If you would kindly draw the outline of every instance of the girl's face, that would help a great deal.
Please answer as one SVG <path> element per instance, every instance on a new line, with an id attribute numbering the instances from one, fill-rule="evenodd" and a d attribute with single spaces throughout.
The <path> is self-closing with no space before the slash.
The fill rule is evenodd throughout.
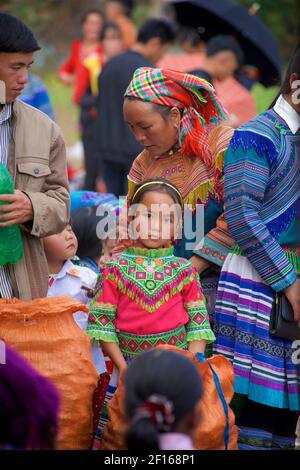
<path id="1" fill-rule="evenodd" d="M 167 244 L 170 244 L 174 239 L 179 226 L 178 206 L 170 195 L 167 193 L 156 191 L 147 191 L 142 197 L 138 204 L 133 204 L 129 210 L 129 214 L 132 218 L 130 225 L 130 230 L 131 236 L 137 246 L 150 249 L 156 248 L 160 248 Z"/>
<path id="2" fill-rule="evenodd" d="M 115 28 L 108 28 L 105 33 L 105 35 L 102 42 L 104 53 L 107 61 L 116 55 L 120 54 L 123 50 L 123 44 L 122 40 L 121 35 Z"/>
<path id="3" fill-rule="evenodd" d="M 180 121 L 180 111 L 176 108 L 172 108 L 168 117 L 164 117 L 160 112 L 156 111 L 151 103 L 139 100 L 133 100 L 125 99 L 123 108 L 125 120 L 134 134 L 136 139 L 149 153 L 153 157 L 162 155 L 169 151 L 177 142 L 177 134 Z"/>
<path id="4" fill-rule="evenodd" d="M 103 24 L 103 19 L 100 14 L 94 13 L 90 13 L 86 18 L 83 24 L 82 25 L 82 33 L 84 40 L 94 42 L 99 41 L 100 34 Z"/>
<path id="5" fill-rule="evenodd" d="M 78 245 L 77 239 L 70 225 L 68 225 L 60 234 L 56 234 L 43 238 L 45 253 L 48 261 L 55 262 L 62 261 L 62 262 L 75 256 L 77 251 Z"/>

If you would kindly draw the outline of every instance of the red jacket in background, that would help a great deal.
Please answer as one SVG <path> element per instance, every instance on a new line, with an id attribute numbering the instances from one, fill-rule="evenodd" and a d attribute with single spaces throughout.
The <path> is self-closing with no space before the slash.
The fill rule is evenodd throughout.
<path id="1" fill-rule="evenodd" d="M 69 56 L 63 65 L 60 67 L 59 72 L 62 73 L 75 74 L 75 82 L 73 96 L 73 102 L 76 104 L 80 104 L 80 100 L 83 94 L 84 94 L 90 83 L 90 78 L 88 69 L 83 65 L 83 61 L 88 55 L 92 53 L 96 53 L 103 54 L 103 50 L 101 44 L 87 54 L 83 55 L 81 51 L 82 45 L 82 40 L 74 40 L 71 46 L 71 51 Z"/>

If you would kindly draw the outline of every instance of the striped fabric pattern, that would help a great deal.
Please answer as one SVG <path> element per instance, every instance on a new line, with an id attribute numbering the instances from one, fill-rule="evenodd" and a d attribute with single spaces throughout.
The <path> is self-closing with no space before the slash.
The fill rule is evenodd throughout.
<path id="1" fill-rule="evenodd" d="M 288 437 L 277 435 L 274 436 L 270 431 L 256 428 L 239 427 L 239 450 L 269 450 L 273 451 L 284 450 L 293 450 L 295 447 L 295 439 L 291 437 Z"/>
<path id="2" fill-rule="evenodd" d="M 0 162 L 7 168 L 8 150 L 11 132 L 12 105 L 12 104 L 6 104 L 0 113 Z M 0 265 L 0 297 L 12 298 L 13 294 L 12 289 L 9 278 L 8 268 L 7 266 L 1 267 Z"/>
<path id="3" fill-rule="evenodd" d="M 264 281 L 276 291 L 280 291 L 291 285 L 296 279 L 296 274 L 291 263 L 286 258 L 280 245 L 296 246 L 296 226 L 299 221 L 299 212 L 297 215 L 300 193 L 300 136 L 299 131 L 294 135 L 285 122 L 274 110 L 270 110 L 244 125 L 235 132 L 225 156 L 225 179 L 224 186 L 225 196 L 226 218 L 230 232 L 235 240 L 256 269 Z M 281 239 L 284 232 L 285 240 Z"/>
<path id="4" fill-rule="evenodd" d="M 233 254 L 229 254 L 226 259 L 221 274 L 219 282 L 216 305 L 214 330 L 217 339 L 214 348 L 214 354 L 224 354 L 233 364 L 235 372 L 235 392 L 247 396 L 251 400 L 271 407 L 294 410 L 300 410 L 300 374 L 299 365 L 295 364 L 292 357 L 294 351 L 291 342 L 283 339 L 273 337 L 269 335 L 269 322 L 274 296 L 274 292 L 262 279 L 246 257 Z"/>
<path id="5" fill-rule="evenodd" d="M 214 88 L 207 81 L 189 74 L 165 69 L 146 67 L 141 67 L 136 70 L 132 80 L 125 94 L 125 97 L 135 97 L 145 101 L 170 107 L 175 106 L 183 110 L 183 114 L 180 125 L 179 134 L 179 143 L 183 150 L 183 154 L 194 155 L 198 152 L 206 159 L 207 163 L 212 163 L 212 155 L 208 145 L 206 127 L 212 124 L 215 125 L 226 119 L 226 113 L 215 94 Z"/>

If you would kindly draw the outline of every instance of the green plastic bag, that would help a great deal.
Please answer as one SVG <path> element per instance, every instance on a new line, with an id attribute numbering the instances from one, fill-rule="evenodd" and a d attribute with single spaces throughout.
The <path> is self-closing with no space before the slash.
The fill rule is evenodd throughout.
<path id="1" fill-rule="evenodd" d="M 23 248 L 22 237 L 20 229 L 18 225 L 13 225 L 8 227 L 0 227 L 0 266 L 7 264 L 15 264 L 22 258 L 23 254 Z M 10 174 L 6 168 L 0 163 L 0 194 L 14 194 L 14 187 L 12 179 Z M 0 205 L 4 205 L 8 203 L 0 201 Z M 1 221 L 1 215 L 4 212 L 0 212 L 0 223 Z"/>

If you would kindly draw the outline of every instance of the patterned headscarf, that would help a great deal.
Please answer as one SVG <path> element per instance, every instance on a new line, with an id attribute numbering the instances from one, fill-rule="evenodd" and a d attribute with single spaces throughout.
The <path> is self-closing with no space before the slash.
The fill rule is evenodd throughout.
<path id="1" fill-rule="evenodd" d="M 213 86 L 205 80 L 189 74 L 165 69 L 145 67 L 141 67 L 136 70 L 130 84 L 125 93 L 125 97 L 132 96 L 153 103 L 171 107 L 175 106 L 184 111 L 179 130 L 179 145 L 181 146 L 183 154 L 193 156 L 198 155 L 210 165 L 212 158 L 208 146 L 208 139 L 206 129 L 209 125 L 216 125 L 221 121 L 226 120 L 226 113 L 215 94 Z"/>

